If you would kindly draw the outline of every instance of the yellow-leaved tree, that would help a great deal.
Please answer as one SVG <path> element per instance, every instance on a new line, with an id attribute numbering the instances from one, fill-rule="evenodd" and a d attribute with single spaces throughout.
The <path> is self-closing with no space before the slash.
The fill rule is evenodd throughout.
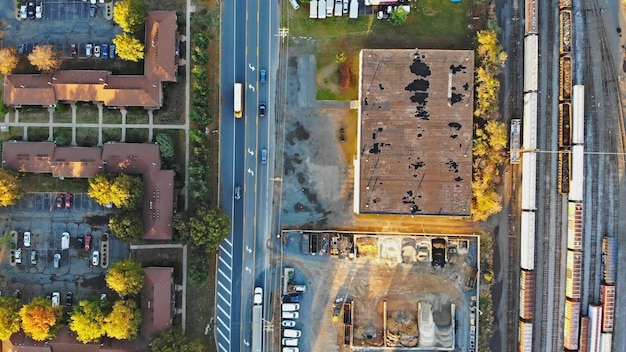
<path id="1" fill-rule="evenodd" d="M 59 55 L 52 45 L 36 45 L 33 50 L 28 56 L 28 58 L 31 64 L 36 67 L 43 72 L 50 73 L 59 69 L 62 61 Z"/>
<path id="2" fill-rule="evenodd" d="M 117 56 L 124 60 L 136 62 L 144 58 L 144 45 L 136 38 L 126 33 L 122 33 L 114 36 L 113 42 L 116 46 L 116 52 Z"/>
<path id="3" fill-rule="evenodd" d="M 115 262 L 108 271 L 105 278 L 108 287 L 116 291 L 119 295 L 123 297 L 127 295 L 134 295 L 140 292 L 144 282 L 144 274 L 140 263 L 131 259 Z"/>
<path id="4" fill-rule="evenodd" d="M 142 320 L 141 311 L 137 307 L 136 303 L 132 300 L 120 300 L 114 303 L 111 313 L 106 318 L 104 328 L 108 337 L 123 340 L 132 340 L 137 336 Z"/>
<path id="5" fill-rule="evenodd" d="M 101 205 L 107 205 L 112 204 L 119 208 L 127 208 L 136 209 L 140 207 L 143 195 L 143 183 L 140 176 L 133 176 L 125 174 L 116 175 L 110 174 L 101 174 L 89 179 L 89 188 L 88 193 L 91 198 Z"/>
<path id="6" fill-rule="evenodd" d="M 6 206 L 13 205 L 26 194 L 22 186 L 22 184 L 18 177 L 18 174 L 12 171 L 4 169 L 0 169 L 0 206 Z"/>
<path id="7" fill-rule="evenodd" d="M 12 334 L 20 330 L 20 317 L 19 312 L 22 305 L 20 300 L 13 296 L 0 296 L 0 340 L 8 340 Z"/>
<path id="8" fill-rule="evenodd" d="M 16 68 L 19 61 L 19 57 L 16 48 L 6 48 L 0 49 L 0 74 L 6 75 L 12 72 Z"/>
<path id="9" fill-rule="evenodd" d="M 84 343 L 88 343 L 98 339 L 104 335 L 105 331 L 103 327 L 106 315 L 102 311 L 100 301 L 96 300 L 84 300 L 79 302 L 79 304 L 71 313 L 69 326 L 71 330 L 75 332 L 78 340 Z"/>
<path id="10" fill-rule="evenodd" d="M 39 297 L 34 297 L 30 304 L 23 306 L 20 310 L 20 315 L 22 323 L 22 327 L 26 335 L 37 341 L 44 341 L 55 336 L 58 330 L 60 320 L 62 316 L 62 310 L 60 306 L 53 307 L 50 300 Z"/>
<path id="11" fill-rule="evenodd" d="M 144 3 L 140 0 L 122 0 L 115 3 L 113 10 L 113 19 L 122 29 L 125 33 L 133 33 L 139 30 L 145 22 L 147 12 Z"/>

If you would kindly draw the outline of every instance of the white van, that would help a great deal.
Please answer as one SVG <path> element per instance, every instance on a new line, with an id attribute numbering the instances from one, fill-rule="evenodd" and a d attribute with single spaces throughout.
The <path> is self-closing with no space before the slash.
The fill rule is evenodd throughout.
<path id="1" fill-rule="evenodd" d="M 285 312 L 298 311 L 300 307 L 299 303 L 283 303 L 282 306 L 282 311 Z"/>
<path id="2" fill-rule="evenodd" d="M 297 0 L 289 0 L 289 4 L 290 3 L 294 10 L 298 10 L 300 6 L 299 5 L 297 2 Z"/>
<path id="3" fill-rule="evenodd" d="M 301 330 L 291 329 L 284 329 L 283 333 L 283 337 L 288 338 L 297 338 L 301 337 Z"/>
<path id="4" fill-rule="evenodd" d="M 261 287 L 256 287 L 254 290 L 254 299 L 253 301 L 254 305 L 261 305 L 262 303 L 263 295 L 263 291 Z"/>

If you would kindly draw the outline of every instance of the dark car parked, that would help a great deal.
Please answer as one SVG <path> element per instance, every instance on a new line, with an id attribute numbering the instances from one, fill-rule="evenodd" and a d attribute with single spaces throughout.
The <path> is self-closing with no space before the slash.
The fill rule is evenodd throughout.
<path id="1" fill-rule="evenodd" d="M 56 203 L 56 207 L 60 209 L 64 207 L 65 205 L 65 198 L 64 194 L 58 194 L 56 197 L 55 201 Z"/>
<path id="2" fill-rule="evenodd" d="M 264 117 L 266 114 L 266 103 L 263 102 L 259 104 L 259 115 L 260 117 Z"/>
<path id="3" fill-rule="evenodd" d="M 432 239 L 432 263 L 431 263 L 433 267 L 439 267 L 444 268 L 446 261 L 446 256 L 447 244 L 445 239 L 441 238 Z"/>
<path id="4" fill-rule="evenodd" d="M 73 293 L 71 292 L 67 292 L 66 297 L 66 305 L 68 306 L 72 306 L 74 302 L 73 299 Z"/>

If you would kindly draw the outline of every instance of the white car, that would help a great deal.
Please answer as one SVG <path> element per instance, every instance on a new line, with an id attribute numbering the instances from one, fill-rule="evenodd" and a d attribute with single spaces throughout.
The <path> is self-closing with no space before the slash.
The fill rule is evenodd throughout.
<path id="1" fill-rule="evenodd" d="M 99 263 L 99 251 L 94 251 L 92 255 L 92 264 L 93 266 L 97 266 Z"/>
<path id="2" fill-rule="evenodd" d="M 284 311 L 283 313 L 282 311 L 282 319 L 298 319 L 299 317 L 299 312 L 288 312 Z"/>
<path id="3" fill-rule="evenodd" d="M 284 320 L 283 319 L 282 324 L 283 327 L 292 328 L 296 326 L 296 322 L 292 320 Z"/>
<path id="4" fill-rule="evenodd" d="M 15 251 L 15 263 L 20 264 L 21 264 L 22 260 L 21 252 L 22 252 L 21 248 L 20 248 L 16 250 Z"/>
<path id="5" fill-rule="evenodd" d="M 60 304 L 60 293 L 58 292 L 54 292 L 52 295 L 52 306 L 55 307 L 59 306 Z"/>
<path id="6" fill-rule="evenodd" d="M 285 346 L 294 346 L 294 347 L 298 345 L 298 339 L 296 338 L 283 338 L 282 341 L 282 345 Z"/>
<path id="7" fill-rule="evenodd" d="M 297 347 L 283 347 L 282 352 L 299 352 L 299 348 Z"/>
<path id="8" fill-rule="evenodd" d="M 90 2 L 93 6 L 94 5 L 98 2 L 95 0 L 90 0 Z"/>
<path id="9" fill-rule="evenodd" d="M 23 19 L 27 19 L 27 7 L 26 5 L 22 5 L 20 8 L 20 18 Z"/>
<path id="10" fill-rule="evenodd" d="M 93 44 L 89 43 L 88 44 L 87 43 L 85 47 L 86 49 L 86 55 L 87 57 L 91 57 L 92 56 L 92 52 Z"/>
<path id="11" fill-rule="evenodd" d="M 94 57 L 99 58 L 100 56 L 100 47 L 99 45 L 95 45 L 94 48 Z"/>
<path id="12" fill-rule="evenodd" d="M 36 7 L 35 15 L 37 19 L 41 19 L 42 18 L 43 8 L 43 3 L 38 3 Z"/>
<path id="13" fill-rule="evenodd" d="M 30 247 L 31 245 L 31 232 L 24 232 L 24 240 L 23 240 L 25 248 L 26 247 Z"/>
<path id="14" fill-rule="evenodd" d="M 61 254 L 57 253 L 54 256 L 54 260 L 53 264 L 54 268 L 59 268 L 60 264 L 61 256 Z"/>
<path id="15" fill-rule="evenodd" d="M 263 291 L 261 287 L 256 287 L 254 290 L 254 299 L 253 301 L 254 305 L 258 305 L 262 304 L 263 296 Z"/>

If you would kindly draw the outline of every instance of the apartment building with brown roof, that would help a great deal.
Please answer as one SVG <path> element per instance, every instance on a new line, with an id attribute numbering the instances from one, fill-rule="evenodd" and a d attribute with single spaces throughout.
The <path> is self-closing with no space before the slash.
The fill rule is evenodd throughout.
<path id="1" fill-rule="evenodd" d="M 178 59 L 176 47 L 178 43 L 178 35 L 175 11 L 151 11 L 147 13 L 146 26 L 145 57 L 144 75 L 115 75 L 107 71 L 75 70 L 61 70 L 51 74 L 18 74 L 6 75 L 4 83 L 4 103 L 10 106 L 35 105 L 46 106 L 53 105 L 59 102 L 76 102 L 80 101 L 96 103 L 102 102 L 106 106 L 115 107 L 140 106 L 149 109 L 159 109 L 163 104 L 163 95 L 162 82 L 176 82 Z"/>
<path id="2" fill-rule="evenodd" d="M 89 178 L 105 172 L 143 175 L 144 195 L 142 206 L 144 229 L 143 239 L 156 240 L 167 240 L 172 239 L 173 231 L 171 225 L 174 207 L 174 170 L 161 170 L 161 159 L 158 144 L 154 143 L 108 143 L 101 147 L 57 147 L 54 142 L 31 142 L 9 141 L 3 143 L 2 154 L 2 164 L 4 169 L 32 173 L 50 173 L 55 177 L 80 178 Z"/>

